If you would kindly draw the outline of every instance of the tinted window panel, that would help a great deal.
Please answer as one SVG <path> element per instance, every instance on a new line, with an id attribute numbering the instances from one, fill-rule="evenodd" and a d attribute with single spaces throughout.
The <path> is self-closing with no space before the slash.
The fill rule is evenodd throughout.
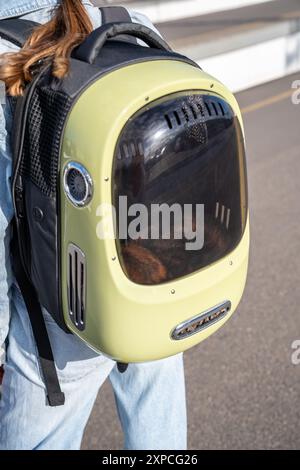
<path id="1" fill-rule="evenodd" d="M 145 107 L 130 119 L 123 130 L 116 147 L 113 171 L 113 201 L 118 213 L 121 196 L 126 196 L 128 208 L 133 204 L 143 204 L 148 213 L 147 224 L 142 226 L 138 240 L 128 237 L 120 240 L 119 223 L 117 229 L 117 245 L 119 257 L 124 271 L 131 280 L 140 284 L 158 284 L 183 277 L 219 260 L 232 251 L 241 240 L 246 223 L 247 209 L 247 196 L 244 141 L 238 120 L 227 102 L 215 95 L 204 95 L 186 92 L 167 96 Z M 175 204 L 181 208 L 181 216 L 170 214 L 170 239 L 163 239 L 167 234 L 161 220 L 150 215 L 154 205 L 167 203 L 169 207 Z M 202 205 L 204 212 L 204 229 L 200 230 L 197 238 L 200 246 L 201 230 L 204 235 L 204 243 L 201 249 L 187 249 L 188 238 L 184 236 L 184 222 L 188 230 L 194 230 L 201 217 L 201 209 L 196 213 L 196 205 Z M 124 206 L 122 206 L 122 223 L 128 225 L 135 220 L 136 216 L 129 216 L 126 221 Z M 153 239 L 153 233 L 159 233 L 159 238 Z M 188 206 L 193 210 L 187 211 Z"/>

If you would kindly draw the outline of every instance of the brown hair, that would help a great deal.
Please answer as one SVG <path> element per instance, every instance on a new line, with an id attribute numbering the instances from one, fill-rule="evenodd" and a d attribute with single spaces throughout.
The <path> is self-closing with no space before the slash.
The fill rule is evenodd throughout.
<path id="1" fill-rule="evenodd" d="M 32 80 L 34 67 L 41 61 L 52 63 L 52 71 L 54 76 L 61 79 L 68 73 L 69 65 L 69 58 L 73 49 L 82 42 L 85 38 L 93 29 L 92 24 L 86 11 L 80 0 L 61 0 L 61 3 L 56 7 L 52 19 L 47 23 L 37 27 L 30 36 L 21 50 L 15 53 L 6 53 L 1 56 L 0 75 L 0 80 L 5 82 L 7 93 L 14 97 L 22 94 L 26 84 Z"/>

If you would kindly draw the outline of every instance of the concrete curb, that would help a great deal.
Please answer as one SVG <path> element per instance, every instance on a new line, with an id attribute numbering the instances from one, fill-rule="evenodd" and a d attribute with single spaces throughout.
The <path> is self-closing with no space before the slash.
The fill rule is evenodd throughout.
<path id="1" fill-rule="evenodd" d="M 218 55 L 198 61 L 199 65 L 207 72 L 216 77 L 226 85 L 234 92 L 241 91 L 254 86 L 283 77 L 290 74 L 300 71 L 300 32 L 280 37 L 254 45 L 226 53 Z"/>
<path id="2" fill-rule="evenodd" d="M 185 44 L 180 47 L 175 40 L 172 45 L 174 49 L 191 58 L 196 62 L 206 71 L 220 80 L 232 90 L 236 92 L 300 71 L 300 19 L 290 19 L 279 23 L 255 28 L 229 36 L 212 39 L 202 42 L 200 38 L 192 44 Z"/>
<path id="3" fill-rule="evenodd" d="M 153 23 L 159 23 L 167 21 L 177 20 L 183 18 L 211 13 L 221 11 L 238 8 L 246 6 L 269 2 L 274 0 L 212 0 L 208 1 L 200 0 L 151 0 L 147 1 L 130 1 L 125 5 L 130 9 L 138 11 L 148 16 Z M 112 2 L 116 4 L 120 2 Z"/>

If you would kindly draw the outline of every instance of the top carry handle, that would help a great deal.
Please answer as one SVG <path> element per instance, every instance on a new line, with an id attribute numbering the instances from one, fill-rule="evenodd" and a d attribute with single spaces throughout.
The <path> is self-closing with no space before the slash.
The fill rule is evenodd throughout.
<path id="1" fill-rule="evenodd" d="M 150 47 L 170 52 L 172 50 L 170 47 L 159 35 L 149 28 L 140 24 L 132 23 L 114 22 L 102 26 L 93 31 L 78 48 L 75 52 L 74 56 L 78 59 L 86 62 L 90 64 L 94 63 L 96 58 L 107 40 L 116 38 L 121 35 L 128 35 L 142 40 Z"/>

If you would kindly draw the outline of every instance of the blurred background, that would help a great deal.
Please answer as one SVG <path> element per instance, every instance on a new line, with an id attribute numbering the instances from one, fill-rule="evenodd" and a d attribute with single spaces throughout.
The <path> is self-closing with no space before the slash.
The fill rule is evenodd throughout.
<path id="1" fill-rule="evenodd" d="M 236 314 L 217 334 L 185 354 L 186 380 L 189 422 L 189 449 L 300 449 L 300 355 L 294 349 L 300 340 L 300 83 L 300 0 L 178 0 L 127 0 L 119 1 L 109 0 L 101 3 L 120 4 L 147 15 L 174 49 L 194 59 L 206 71 L 217 77 L 234 91 L 243 112 L 247 146 L 251 227 L 251 259 L 246 292 Z M 83 449 L 122 449 L 122 435 L 109 382 L 101 390 L 85 433 Z"/>

